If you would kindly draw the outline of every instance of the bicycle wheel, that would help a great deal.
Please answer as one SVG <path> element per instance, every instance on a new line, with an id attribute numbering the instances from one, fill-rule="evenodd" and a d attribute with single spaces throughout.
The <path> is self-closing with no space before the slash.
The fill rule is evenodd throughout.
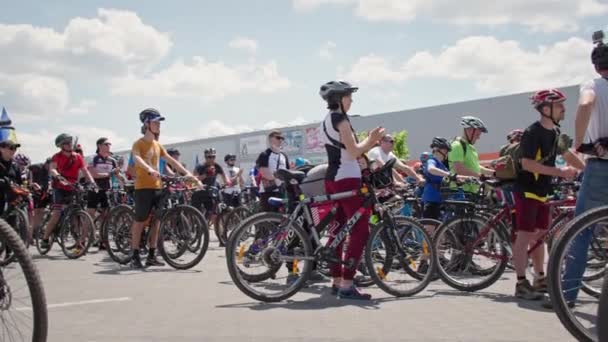
<path id="1" fill-rule="evenodd" d="M 28 246 L 27 242 L 28 238 L 28 230 L 29 222 L 28 217 L 26 212 L 18 208 L 12 208 L 7 214 L 4 219 L 15 231 L 17 233 L 24 243 L 24 244 L 27 251 Z M 0 266 L 4 266 L 7 265 L 15 260 L 16 256 L 10 249 L 8 249 L 0 253 Z"/>
<path id="2" fill-rule="evenodd" d="M 217 216 L 216 223 L 215 233 L 221 246 L 225 246 L 227 241 L 227 220 L 230 215 L 232 211 L 230 208 L 226 208 Z"/>
<path id="3" fill-rule="evenodd" d="M 51 250 L 56 238 L 52 234 L 49 239 L 48 248 L 43 248 L 42 243 L 44 235 L 44 232 L 46 228 L 47 224 L 50 219 L 51 213 L 50 211 L 46 211 L 40 223 L 37 227 L 34 227 L 33 238 L 34 236 L 34 242 L 38 251 L 41 255 L 45 255 Z"/>
<path id="4" fill-rule="evenodd" d="M 434 237 L 436 264 L 439 275 L 444 282 L 451 287 L 458 290 L 472 292 L 487 288 L 496 282 L 504 272 L 508 261 L 507 247 L 510 242 L 505 238 L 508 233 L 500 231 L 500 226 L 488 227 L 486 218 L 478 216 L 463 218 L 457 217 L 441 225 L 437 230 Z M 483 238 L 480 234 L 484 229 L 489 229 L 488 233 Z"/>
<path id="5" fill-rule="evenodd" d="M 209 233 L 206 221 L 200 212 L 193 207 L 186 205 L 179 205 L 171 209 L 161 218 L 160 231 L 159 251 L 164 260 L 173 268 L 182 270 L 189 269 L 197 265 L 203 258 L 208 248 L 209 240 Z"/>
<path id="6" fill-rule="evenodd" d="M 431 238 L 422 225 L 412 218 L 396 216 L 392 218 L 393 222 L 387 220 L 372 229 L 365 251 L 365 261 L 370 274 L 376 285 L 389 294 L 400 297 L 414 295 L 424 290 L 430 282 L 435 270 L 434 248 Z"/>
<path id="7" fill-rule="evenodd" d="M 79 209 L 68 211 L 65 218 L 61 224 L 59 239 L 62 241 L 62 248 L 64 255 L 70 259 L 76 259 L 85 255 L 93 241 L 94 237 L 94 231 L 95 227 L 94 222 L 90 215 L 85 210 Z"/>
<path id="8" fill-rule="evenodd" d="M 233 230 L 237 228 L 241 221 L 242 221 L 251 215 L 249 211 L 244 207 L 237 207 L 232 210 L 226 219 L 224 226 L 224 233 L 226 236 L 226 241 L 228 240 Z"/>
<path id="9" fill-rule="evenodd" d="M 574 307 L 570 308 L 568 301 L 571 297 L 571 292 L 580 290 L 584 275 L 577 279 L 571 274 L 566 278 L 566 272 L 571 273 L 577 267 L 587 267 L 584 262 L 588 260 L 589 250 L 592 244 L 585 246 L 584 241 L 591 241 L 595 230 L 603 230 L 608 224 L 608 207 L 600 207 L 586 212 L 576 218 L 565 228 L 560 237 L 555 243 L 551 252 L 547 272 L 549 294 L 556 313 L 565 328 L 579 341 L 597 341 L 597 328 L 600 323 L 597 319 L 598 299 L 593 296 L 589 296 L 584 293 L 578 293 Z M 587 247 L 587 251 L 581 248 Z M 583 265 L 577 265 L 582 261 Z"/>
<path id="10" fill-rule="evenodd" d="M 120 264 L 126 264 L 130 262 L 132 257 L 131 250 L 131 227 L 133 223 L 135 215 L 133 209 L 127 205 L 118 205 L 110 210 L 103 229 L 102 232 L 102 240 L 106 247 L 108 253 L 112 260 Z"/>
<path id="11" fill-rule="evenodd" d="M 292 296 L 302 288 L 310 276 L 314 259 L 310 238 L 306 232 L 294 222 L 289 222 L 288 217 L 279 213 L 266 212 L 255 215 L 243 221 L 234 231 L 228 242 L 226 250 L 227 264 L 230 275 L 237 287 L 246 295 L 257 300 L 267 302 L 276 302 L 284 300 Z M 299 239 L 299 246 L 292 248 L 287 248 L 295 239 Z"/>
<path id="12" fill-rule="evenodd" d="M 33 262 L 18 234 L 4 220 L 0 220 L 0 250 L 10 249 L 15 256 L 17 262 L 7 266 L 0 267 L 0 328 L 3 341 L 27 341 L 42 342 L 46 341 L 47 335 L 48 321 L 45 295 L 41 279 Z"/>
<path id="13" fill-rule="evenodd" d="M 604 322 L 604 324 L 598 324 L 598 342 L 608 342 L 608 324 L 605 324 L 605 322 L 608 322 L 608 275 L 606 275 L 604 279 L 603 287 L 598 308 L 597 321 L 600 322 Z M 605 273 L 608 274 L 608 272 Z"/>

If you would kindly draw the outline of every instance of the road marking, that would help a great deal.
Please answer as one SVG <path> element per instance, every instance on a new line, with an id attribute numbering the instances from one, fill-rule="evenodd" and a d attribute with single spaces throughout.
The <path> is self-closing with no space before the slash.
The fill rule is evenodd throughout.
<path id="1" fill-rule="evenodd" d="M 73 306 L 77 306 L 93 304 L 97 304 L 113 302 L 118 302 L 129 301 L 133 299 L 129 297 L 117 297 L 119 298 L 114 298 L 98 299 L 88 300 L 73 302 L 69 302 L 53 304 L 48 304 L 47 309 L 67 307 Z M 21 307 L 14 309 L 17 311 L 31 311 L 31 307 Z"/>

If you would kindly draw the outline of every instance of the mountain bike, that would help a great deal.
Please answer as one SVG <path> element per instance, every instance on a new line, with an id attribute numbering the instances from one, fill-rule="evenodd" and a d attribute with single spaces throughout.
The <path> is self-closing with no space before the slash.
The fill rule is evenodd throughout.
<path id="1" fill-rule="evenodd" d="M 22 239 L 13 228 L 5 221 L 0 219 L 0 253 L 9 253 L 14 256 L 14 263 L 0 266 L 0 335 L 3 341 L 25 341 L 42 342 L 46 341 L 48 325 L 47 309 L 45 295 L 41 279 L 31 257 L 27 251 Z"/>
<path id="2" fill-rule="evenodd" d="M 381 289 L 395 296 L 411 296 L 423 290 L 428 284 L 434 269 L 434 251 L 430 236 L 416 221 L 405 217 L 394 216 L 390 211 L 383 209 L 375 195 L 374 188 L 389 187 L 392 182 L 392 170 L 395 160 L 387 162 L 380 170 L 373 173 L 366 169 L 362 189 L 306 198 L 303 194 L 296 194 L 297 202 L 290 214 L 267 212 L 254 215 L 244 220 L 231 234 L 226 249 L 227 263 L 230 276 L 240 290 L 251 298 L 266 302 L 278 302 L 291 297 L 301 289 L 310 277 L 314 264 L 339 264 L 352 269 L 357 267 L 356 260 L 343 261 L 336 257 L 336 249 L 345 239 L 366 210 L 372 210 L 372 229 L 365 251 L 365 263 L 374 281 Z M 320 204 L 350 198 L 355 196 L 364 196 L 363 206 L 341 227 L 333 232 L 335 238 L 330 245 L 322 245 L 321 238 L 327 231 L 338 208 L 334 208 L 316 225 L 311 214 L 310 205 L 314 203 Z M 274 175 L 285 183 L 295 186 L 304 179 L 305 173 L 297 171 L 279 170 Z M 412 271 L 423 260 L 427 260 L 427 272 L 421 275 Z M 288 283 L 281 270 L 298 275 L 297 280 Z M 286 202 L 279 198 L 271 198 L 270 202 Z"/>

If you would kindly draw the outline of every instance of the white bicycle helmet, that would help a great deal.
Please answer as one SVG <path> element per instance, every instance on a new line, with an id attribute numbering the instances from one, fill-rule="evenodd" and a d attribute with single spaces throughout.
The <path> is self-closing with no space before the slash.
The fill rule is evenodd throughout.
<path id="1" fill-rule="evenodd" d="M 488 133 L 488 131 L 483 121 L 476 117 L 472 116 L 465 116 L 461 118 L 461 125 L 465 128 L 472 128 L 479 129 L 484 133 Z"/>

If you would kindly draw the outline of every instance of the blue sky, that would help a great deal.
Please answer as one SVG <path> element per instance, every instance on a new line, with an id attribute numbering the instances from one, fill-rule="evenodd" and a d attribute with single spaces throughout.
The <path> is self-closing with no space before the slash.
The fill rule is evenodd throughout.
<path id="1" fill-rule="evenodd" d="M 318 120 L 324 115 L 324 107 L 316 92 L 320 84 L 331 79 L 346 79 L 360 86 L 352 112 L 363 115 L 533 90 L 542 87 L 575 84 L 594 76 L 589 60 L 591 31 L 605 27 L 608 4 L 602 0 L 539 0 L 532 3 L 522 0 L 493 4 L 478 0 L 449 1 L 445 0 L 341 0 L 159 1 L 28 1 L 14 2 L 0 13 L 0 105 L 7 107 L 25 151 L 37 160 L 53 152 L 53 137 L 64 130 L 79 135 L 85 144 L 85 152 L 92 152 L 96 138 L 105 135 L 114 139 L 115 149 L 127 148 L 139 135 L 138 111 L 146 107 L 157 107 L 168 117 L 163 127 L 163 141 L 168 142 Z"/>

